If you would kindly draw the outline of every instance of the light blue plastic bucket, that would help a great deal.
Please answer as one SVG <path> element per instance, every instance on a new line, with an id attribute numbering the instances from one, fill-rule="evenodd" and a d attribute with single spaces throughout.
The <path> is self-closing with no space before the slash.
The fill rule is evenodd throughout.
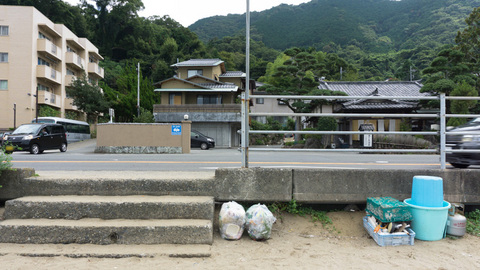
<path id="1" fill-rule="evenodd" d="M 450 203 L 446 201 L 443 201 L 443 207 L 427 207 L 419 206 L 412 204 L 411 199 L 405 199 L 404 201 L 410 208 L 413 218 L 411 225 L 412 229 L 415 233 L 415 238 L 420 240 L 431 241 L 435 241 L 440 240 L 444 238 L 446 227 L 448 215 L 448 211 L 450 207 Z"/>
<path id="2" fill-rule="evenodd" d="M 412 188 L 411 203 L 418 206 L 431 207 L 443 207 L 443 180 L 441 177 L 431 176 L 414 176 L 413 179 Z"/>

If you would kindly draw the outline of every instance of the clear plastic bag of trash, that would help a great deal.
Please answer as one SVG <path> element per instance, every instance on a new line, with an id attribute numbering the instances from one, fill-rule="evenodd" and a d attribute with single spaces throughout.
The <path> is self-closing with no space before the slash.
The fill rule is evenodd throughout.
<path id="1" fill-rule="evenodd" d="M 221 237 L 228 240 L 236 240 L 240 239 L 243 233 L 246 217 L 245 211 L 243 206 L 233 201 L 223 204 L 220 211 L 219 216 L 219 226 Z"/>
<path id="2" fill-rule="evenodd" d="M 252 239 L 257 240 L 265 240 L 270 238 L 271 234 L 271 230 L 274 223 L 276 219 L 271 212 L 265 205 L 261 204 L 257 204 L 250 207 L 246 212 L 246 226 L 249 235 Z"/>

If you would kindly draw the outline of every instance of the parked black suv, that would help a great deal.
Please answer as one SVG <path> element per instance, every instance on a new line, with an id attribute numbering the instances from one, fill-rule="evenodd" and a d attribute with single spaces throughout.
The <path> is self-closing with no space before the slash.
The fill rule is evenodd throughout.
<path id="1" fill-rule="evenodd" d="M 199 147 L 203 150 L 206 150 L 210 148 L 214 148 L 215 146 L 215 141 L 214 139 L 203 134 L 197 131 L 193 130 L 192 132 L 191 130 L 191 147 Z"/>
<path id="2" fill-rule="evenodd" d="M 446 151 L 453 149 L 478 150 L 480 149 L 480 118 L 477 118 L 470 121 L 464 125 L 459 126 L 452 129 L 448 130 L 448 132 L 471 132 L 475 134 L 448 134 L 446 138 Z M 480 165 L 480 152 L 465 153 L 448 153 L 447 151 L 446 159 L 451 165 L 457 168 L 466 168 L 471 165 Z"/>
<path id="3" fill-rule="evenodd" d="M 43 153 L 43 150 L 58 149 L 62 152 L 67 151 L 67 139 L 65 130 L 63 126 L 58 124 L 35 123 L 31 124 L 25 124 L 20 126 L 10 134 L 4 137 L 5 150 L 8 152 L 19 151 L 28 151 L 32 154 L 36 154 Z"/>

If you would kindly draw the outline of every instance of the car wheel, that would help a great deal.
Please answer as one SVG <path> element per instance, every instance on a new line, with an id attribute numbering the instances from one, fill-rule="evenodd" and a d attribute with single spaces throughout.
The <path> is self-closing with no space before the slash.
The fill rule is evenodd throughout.
<path id="1" fill-rule="evenodd" d="M 201 149 L 203 150 L 207 150 L 208 148 L 208 147 L 207 143 L 202 143 L 200 146 Z"/>
<path id="2" fill-rule="evenodd" d="M 30 153 L 35 155 L 41 153 L 39 146 L 37 144 L 33 144 L 30 148 Z"/>
<path id="3" fill-rule="evenodd" d="M 467 164 L 452 163 L 450 163 L 453 167 L 458 168 L 466 168 L 470 166 Z"/>
<path id="4" fill-rule="evenodd" d="M 60 148 L 61 153 L 62 152 L 66 152 L 67 150 L 67 144 L 66 143 L 62 143 L 62 144 Z"/>

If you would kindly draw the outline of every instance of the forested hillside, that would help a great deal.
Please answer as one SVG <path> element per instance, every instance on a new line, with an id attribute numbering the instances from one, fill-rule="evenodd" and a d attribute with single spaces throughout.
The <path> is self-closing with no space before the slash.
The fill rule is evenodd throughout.
<path id="1" fill-rule="evenodd" d="M 251 12 L 251 24 L 252 32 L 268 47 L 281 50 L 296 46 L 301 47 L 308 47 L 313 46 L 320 50 L 325 46 L 333 43 L 340 46 L 355 45 L 369 52 L 386 52 L 390 50 L 411 49 L 421 45 L 433 47 L 446 44 L 451 44 L 457 32 L 465 27 L 464 18 L 476 7 L 480 6 L 480 0 L 404 0 L 400 1 L 380 0 L 314 0 L 297 6 L 283 5 L 261 12 Z M 245 15 L 238 15 L 218 16 L 199 20 L 188 28 L 194 31 L 204 43 L 213 38 L 221 38 L 225 36 L 231 36 L 243 31 L 245 27 Z"/>
<path id="2" fill-rule="evenodd" d="M 473 10 L 480 5 L 480 0 L 314 0 L 297 6 L 282 5 L 263 12 L 252 12 L 252 35 L 250 65 L 250 78 L 274 85 L 275 80 L 284 78 L 282 70 L 296 70 L 291 59 L 311 59 L 314 63 L 306 70 L 289 77 L 296 78 L 300 74 L 310 88 L 320 75 L 328 80 L 413 80 L 423 79 L 431 92 L 441 87 L 455 94 L 453 86 L 466 81 L 472 87 L 480 88 L 476 82 L 480 71 L 479 41 L 480 9 Z M 142 111 L 151 112 L 154 104 L 160 101 L 153 91 L 153 83 L 169 78 L 174 74 L 172 64 L 192 58 L 219 58 L 225 61 L 227 70 L 245 70 L 245 15 L 218 16 L 202 19 L 187 29 L 168 16 L 146 18 L 138 16 L 138 12 L 144 8 L 142 0 L 100 0 L 82 1 L 82 5 L 72 6 L 60 0 L 0 0 L 0 4 L 33 6 L 55 23 L 64 24 L 78 36 L 87 38 L 98 47 L 105 59 L 100 64 L 105 70 L 105 78 L 99 83 L 110 106 L 115 109 L 116 121 L 135 122 L 137 89 L 137 64 L 140 63 L 141 79 L 140 87 Z M 458 73 L 450 82 L 444 83 L 452 69 Z M 450 51 L 456 42 L 463 51 L 456 50 Z M 465 33 L 456 35 L 467 27 L 466 17 L 469 25 Z M 477 74 L 473 79 L 470 74 Z"/>

